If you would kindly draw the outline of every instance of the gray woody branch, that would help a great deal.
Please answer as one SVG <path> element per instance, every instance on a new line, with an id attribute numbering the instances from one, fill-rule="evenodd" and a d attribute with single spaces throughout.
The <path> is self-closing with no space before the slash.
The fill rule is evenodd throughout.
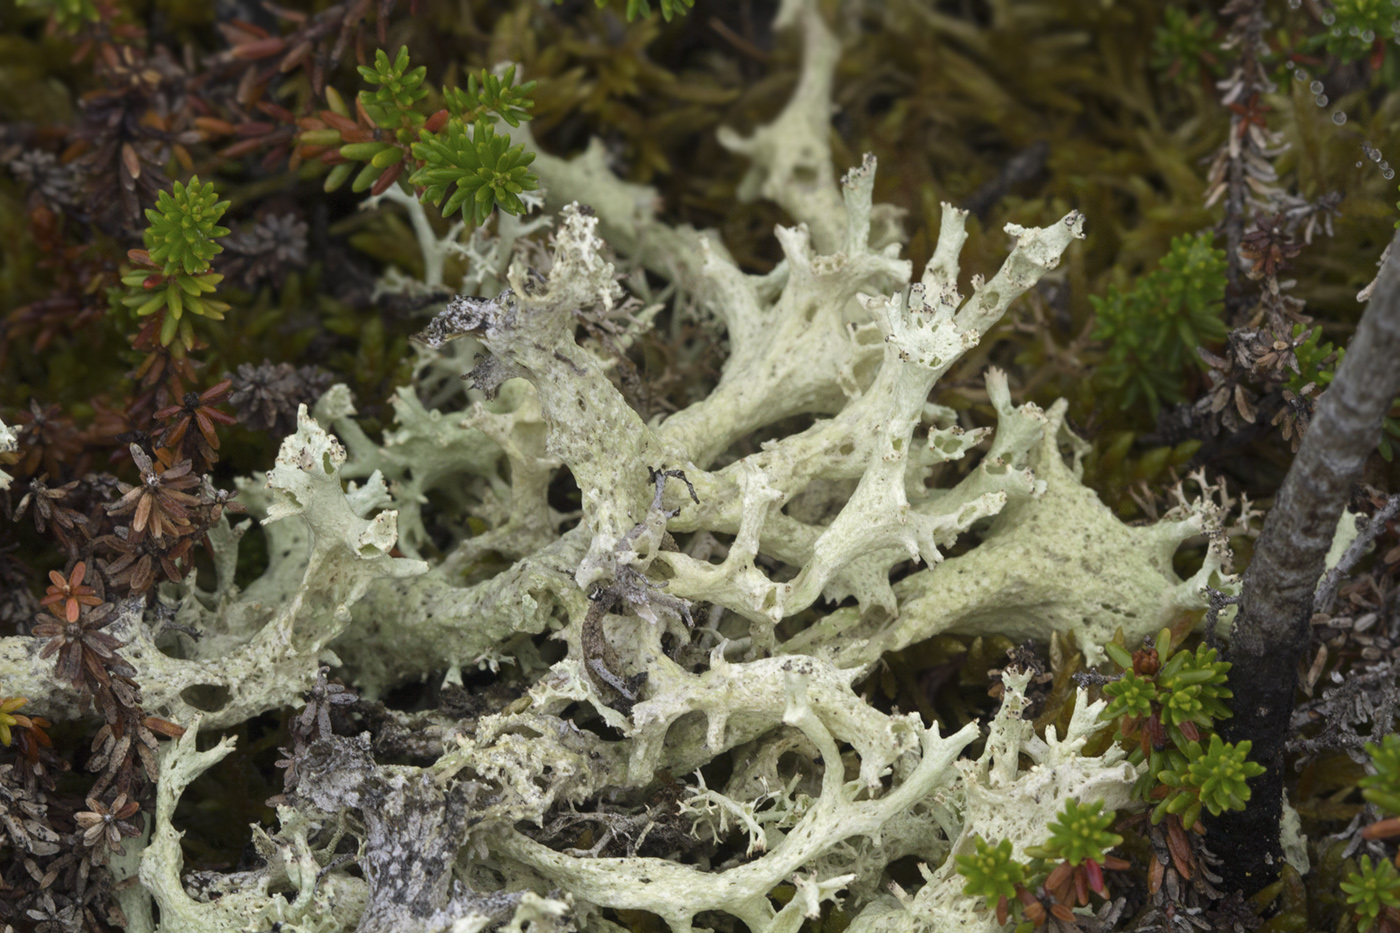
<path id="1" fill-rule="evenodd" d="M 1251 782 L 1252 796 L 1247 809 L 1209 820 L 1208 845 L 1222 857 L 1225 883 L 1251 894 L 1275 880 L 1282 866 L 1279 832 L 1282 809 L 1284 750 L 1288 739 L 1299 663 L 1309 644 L 1314 595 L 1334 533 L 1352 487 L 1378 441 L 1383 417 L 1400 388 L 1400 249 L 1390 249 L 1373 296 L 1330 387 L 1319 399 L 1315 415 L 1267 518 L 1243 581 L 1239 613 L 1233 627 L 1229 655 L 1234 717 L 1222 722 L 1222 736 L 1229 741 L 1251 740 L 1250 757 L 1266 767 L 1266 772 Z"/>

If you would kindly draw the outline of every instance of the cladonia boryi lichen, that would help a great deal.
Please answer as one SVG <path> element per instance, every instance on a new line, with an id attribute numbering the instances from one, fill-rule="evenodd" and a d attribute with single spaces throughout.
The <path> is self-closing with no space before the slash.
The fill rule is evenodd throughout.
<path id="1" fill-rule="evenodd" d="M 979 725 L 951 730 L 876 708 L 854 688 L 890 653 L 944 633 L 1003 633 L 1017 640 L 1072 634 L 1091 662 L 1119 628 L 1131 642 L 1209 604 L 1204 586 L 1230 587 L 1221 511 L 1207 497 L 1145 527 L 1126 527 L 1079 480 L 1084 445 L 1065 425 L 1065 405 L 1015 404 L 1004 373 L 984 376 L 996 427 L 972 429 L 930 398 L 938 382 L 1084 234 L 1077 211 L 1042 229 L 1008 225 L 1009 251 L 999 270 L 975 270 L 969 295 L 958 289 L 966 213 L 945 204 L 934 256 L 918 273 L 901 254 L 896 209 L 872 202 L 877 161 L 869 155 L 837 181 L 827 137 L 836 44 L 811 3 L 787 2 L 779 23 L 803 31 L 804 74 L 785 113 L 749 138 L 721 137 L 754 165 L 740 193 L 777 201 L 794 221 L 774 231 L 785 258 L 765 276 L 741 272 L 714 234 L 662 223 L 652 190 L 615 179 L 599 146 L 570 161 L 541 154 L 535 163 L 553 221 L 502 218 L 496 239 L 436 240 L 429 224 L 415 222 L 435 285 L 450 253 L 472 258 L 470 278 L 423 333 L 414 383 L 393 397 L 394 424 L 377 443 L 358 427 L 349 391 L 338 385 L 301 416 L 271 470 L 240 485 L 271 559 L 265 574 L 243 588 L 233 578 L 248 521 L 215 529 L 213 589 L 167 587 L 160 597 L 200 640 L 157 644 L 140 603 L 126 604 L 110 631 L 123 639 L 147 707 L 189 728 L 164 750 L 154 825 L 113 868 L 137 879 L 121 896 L 133 930 L 177 931 L 344 930 L 622 929 L 619 911 L 648 911 L 677 933 L 700 927 L 788 932 L 835 903 L 857 930 L 994 929 L 995 919 L 962 891 L 950 860 L 974 835 L 1035 845 L 1066 795 L 1123 804 L 1136 774 L 1117 751 L 1084 756 L 1099 707 L 1081 696 L 1065 736 L 1039 739 L 1020 718 L 1026 677 L 1011 673 L 983 755 L 965 759 Z M 387 763 L 369 736 L 319 735 L 296 754 L 297 783 L 278 807 L 278 826 L 255 829 L 256 871 L 184 877 L 175 806 L 187 785 L 230 753 L 231 738 L 199 752 L 195 738 L 298 703 L 326 662 L 367 700 L 408 679 L 510 669 L 518 696 L 489 691 L 458 719 L 402 718 L 431 732 L 411 763 Z M 644 420 L 614 384 L 610 351 L 578 331 L 591 323 L 624 349 L 657 314 L 622 284 L 644 268 L 724 331 L 721 378 L 711 395 L 667 416 Z M 24 637 L 0 640 L 5 688 L 55 717 L 82 713 Z M 1171 566 L 1178 545 L 1203 534 L 1212 542 L 1202 570 L 1183 581 Z M 580 492 L 577 514 L 550 504 L 549 485 L 566 469 Z M 910 857 L 924 868 L 920 886 L 890 889 L 888 866 Z M 452 540 L 433 539 L 424 512 L 445 507 L 459 518 Z M 712 857 L 736 838 L 741 856 Z"/>

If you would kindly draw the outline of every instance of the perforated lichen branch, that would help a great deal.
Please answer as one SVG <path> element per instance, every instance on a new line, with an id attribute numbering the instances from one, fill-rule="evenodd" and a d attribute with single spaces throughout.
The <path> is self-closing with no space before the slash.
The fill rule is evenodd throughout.
<path id="1" fill-rule="evenodd" d="M 1091 655 L 1120 626 L 1131 643 L 1207 603 L 1204 585 L 1229 586 L 1217 533 L 1200 572 L 1183 581 L 1172 567 L 1177 546 L 1218 527 L 1218 514 L 1195 502 L 1155 526 L 1124 526 L 1079 480 L 1084 444 L 1065 427 L 1065 405 L 1014 404 L 1010 377 L 993 369 L 985 381 L 994 424 L 972 430 L 929 397 L 944 377 L 1083 232 L 1074 213 L 1041 229 L 1008 227 L 1007 261 L 961 289 L 965 214 L 946 206 L 934 256 L 921 273 L 903 260 L 892 208 L 873 203 L 875 159 L 865 159 L 837 183 L 828 150 L 833 40 L 812 3 L 785 3 L 790 23 L 805 29 L 809 70 L 781 132 L 754 135 L 755 174 L 799 221 L 776 232 L 784 260 L 766 276 L 745 274 L 715 236 L 659 223 L 655 191 L 614 177 L 599 145 L 574 162 L 543 156 L 529 165 L 548 182 L 555 238 L 507 270 L 514 242 L 478 230 L 470 250 L 492 262 L 423 334 L 417 381 L 390 400 L 394 420 L 378 438 L 361 426 L 347 388 L 327 392 L 268 474 L 241 487 L 273 565 L 248 585 L 238 573 L 241 524 L 210 528 L 215 573 L 162 593 L 204 637 L 178 658 L 159 648 L 134 607 L 115 623 L 150 695 L 186 712 L 190 686 L 227 687 L 230 697 L 206 722 L 232 726 L 263 704 L 291 705 L 332 654 L 367 704 L 394 684 L 446 670 L 443 697 L 477 668 L 512 686 L 508 703 L 492 693 L 468 724 L 414 739 L 438 759 L 429 767 L 376 763 L 370 741 L 331 735 L 297 767 L 318 776 L 253 839 L 265 867 L 219 878 L 198 898 L 183 890 L 172 800 L 157 823 L 146 877 L 171 928 L 218 930 L 285 924 L 328 931 L 539 923 L 606 931 L 605 909 L 650 910 L 683 931 L 721 911 L 757 932 L 791 933 L 835 904 L 857 933 L 991 930 L 1008 883 L 970 892 L 954 867 L 987 840 L 1019 862 L 1089 810 L 1089 831 L 1057 844 L 1054 883 L 1102 893 L 1112 810 L 1128 805 L 1140 773 L 1121 746 L 1086 755 L 1105 705 L 1079 695 L 1070 723 L 1039 738 L 1024 719 L 1026 675 L 1011 672 L 982 757 L 957 762 L 965 732 L 944 739 L 914 716 L 884 713 L 854 688 L 885 655 L 947 631 L 1041 638 L 1072 631 Z M 645 421 L 615 385 L 617 360 L 597 334 L 635 336 L 651 323 L 620 286 L 636 264 L 668 279 L 723 326 L 729 342 L 719 390 L 682 412 Z M 390 114 L 419 107 L 410 62 L 386 59 L 387 76 L 364 101 L 311 130 L 343 178 L 381 167 L 370 187 L 401 181 L 414 160 Z M 440 917 L 428 902 L 455 903 L 448 876 L 503 899 L 536 900 L 533 914 Z M 1209 712 L 1205 679 L 1182 662 L 1168 718 L 1182 730 Z M 680 826 L 665 798 L 724 808 L 750 835 L 726 840 L 721 818 Z M 478 106 L 519 115 L 481 79 L 480 98 L 421 126 L 442 140 Z M 421 873 L 395 880 L 392 855 L 418 825 L 432 838 Z M 438 281 L 448 254 L 419 204 L 410 217 Z M 908 890 L 889 887 L 889 865 L 907 860 L 928 869 Z M 191 742 L 169 752 L 176 773 L 209 763 Z M 1156 684 L 1113 715 L 1138 716 L 1169 691 Z M 751 857 L 723 866 L 712 856 L 747 840 Z M 579 489 L 577 506 L 558 503 L 565 468 Z M 331 861 L 337 849 L 361 855 L 360 875 Z M 0 642 L 0 676 L 26 660 Z M 652 822 L 650 841 L 607 833 Z M 585 838 L 566 828 L 577 817 L 604 829 Z M 937 567 L 892 570 L 914 556 Z M 387 109 L 373 128 L 366 101 Z M 465 402 L 457 376 L 473 365 Z M 314 829 L 342 836 L 327 850 Z"/>
<path id="2" fill-rule="evenodd" d="M 953 359 L 968 335 L 990 326 L 1079 231 L 1076 217 L 1042 231 L 1012 230 L 1019 242 L 1002 270 L 964 302 L 956 287 L 963 215 L 948 207 L 937 249 L 921 280 L 924 302 L 908 304 L 884 340 L 874 312 L 856 299 L 862 291 L 898 302 L 911 274 L 894 243 L 875 244 L 878 212 L 869 201 L 875 163 L 870 159 L 842 179 L 839 252 L 821 255 L 801 229 L 777 231 L 788 261 L 769 277 L 746 277 L 713 248 L 699 294 L 725 317 L 732 351 L 715 395 L 653 427 L 642 426 L 620 395 L 599 377 L 595 356 L 574 350 L 572 308 L 605 309 L 616 300 L 597 249 L 569 233 L 557 255 L 586 272 L 569 291 L 552 269 L 546 285 L 515 274 L 515 289 L 490 300 L 462 299 L 424 335 L 435 345 L 457 333 L 477 334 L 492 353 L 472 375 L 489 394 L 511 376 L 525 375 L 536 389 L 549 434 L 548 452 L 568 465 L 583 489 L 586 555 L 574 579 L 586 585 L 612 579 L 619 560 L 642 572 L 661 564 L 668 594 L 713 601 L 752 620 L 755 649 L 771 643 L 774 622 L 818 598 L 855 594 L 863 609 L 901 607 L 897 622 L 841 610 L 777 650 L 801 653 L 829 645 L 842 665 L 864 667 L 889 650 L 961 624 L 975 629 L 984 607 L 1007 593 L 1036 593 L 1002 614 L 1021 638 L 1055 627 L 1074 631 L 1093 618 L 1104 628 L 1081 640 L 1091 652 L 1120 624 L 1138 633 L 1157 630 L 1176 610 L 1202 605 L 1201 584 L 1221 584 L 1222 551 L 1214 549 L 1200 574 L 1183 582 L 1171 570 L 1171 553 L 1206 525 L 1204 512 L 1145 530 L 1123 527 L 1080 483 L 1059 449 L 1077 445 L 1063 428 L 1062 411 L 1012 406 L 1002 377 L 990 381 L 1000 423 L 990 455 L 952 495 L 904 494 L 910 508 L 878 509 L 914 473 L 930 474 L 988 436 L 931 421 L 922 401 L 896 419 L 884 386 L 916 383 Z M 987 587 L 908 598 L 931 579 L 917 573 L 891 589 L 887 569 L 907 557 L 910 537 L 922 557 L 942 548 L 962 529 L 1000 507 L 1017 516 L 1003 526 L 1009 539 L 1023 523 L 1049 522 L 1060 530 L 1031 542 L 1016 562 L 977 549 L 958 561 L 985 562 L 967 575 L 940 574 L 937 581 L 984 580 Z M 680 550 L 619 551 L 618 543 L 649 502 L 648 469 L 682 466 L 698 491 L 699 504 L 668 501 L 681 511 L 665 524 L 670 533 L 704 530 L 739 536 L 722 566 L 695 560 Z M 853 538 L 823 525 L 798 521 L 780 507 L 814 482 L 859 481 L 869 469 L 882 479 L 866 491 L 889 546 L 849 559 Z M 566 227 L 648 230 L 645 238 L 620 240 L 642 252 L 669 243 L 675 268 L 693 268 L 694 254 L 674 232 L 639 222 L 629 206 L 646 199 L 619 182 L 548 162 L 556 180 L 605 197 L 592 215 L 567 208 Z M 768 450 L 710 474 L 703 468 L 735 440 L 776 418 L 803 412 L 825 417 L 806 435 L 780 439 Z M 454 599 L 445 587 L 429 608 L 408 600 L 415 623 L 414 652 L 433 650 L 428 632 L 464 647 L 473 641 L 450 632 L 449 619 L 478 600 Z M 1086 542 L 1113 574 L 1070 579 L 1040 568 L 1065 565 L 1059 541 Z M 806 571 L 802 581 L 776 582 L 753 563 L 761 554 Z M 947 353 L 923 344 L 948 307 L 956 314 L 936 325 L 954 341 Z M 581 544 L 571 533 L 551 554 L 576 553 Z M 816 540 L 825 533 L 825 563 L 814 561 Z M 868 511 L 849 504 L 849 524 Z M 592 451 L 600 444 L 614 455 L 600 461 Z M 555 590 L 553 606 L 574 598 Z"/>
<path id="3" fill-rule="evenodd" d="M 786 108 L 775 121 L 758 129 L 746 139 L 727 127 L 720 130 L 716 138 L 727 148 L 750 158 L 751 164 L 738 189 L 739 198 L 746 201 L 761 197 L 777 202 L 794 219 L 807 225 L 817 250 L 824 253 L 833 252 L 841 239 L 843 215 L 836 187 L 829 140 L 831 93 L 836 65 L 840 55 L 840 44 L 825 24 L 815 6 L 808 4 L 789 4 L 787 25 L 798 25 L 804 33 L 804 54 L 799 82 Z"/>
<path id="4" fill-rule="evenodd" d="M 155 633 L 142 620 L 141 600 L 124 600 L 92 620 L 131 663 L 149 709 L 166 708 L 174 719 L 186 718 L 195 712 L 183 692 L 201 684 L 227 693 L 223 704 L 204 719 L 212 725 L 229 725 L 290 702 L 315 680 L 320 652 L 351 623 L 350 609 L 377 580 L 418 575 L 428 569 L 423 562 L 392 556 L 396 540 L 396 513 L 381 508 L 386 498 L 379 476 L 346 494 L 338 472 L 346 457 L 343 447 L 302 410 L 297 433 L 284 440 L 276 465 L 255 491 L 244 485 L 269 539 L 285 550 L 284 562 L 234 595 L 232 580 L 239 540 L 246 528 L 230 529 L 226 517 L 209 532 L 219 573 L 216 592 L 207 604 L 190 596 L 183 615 L 205 635 L 185 657 L 173 657 L 155 648 Z M 48 674 L 15 676 L 24 668 L 15 656 L 29 639 L 0 639 L 0 673 L 43 710 L 77 715 L 78 696 Z"/>
<path id="5" fill-rule="evenodd" d="M 1099 759 L 1082 755 L 1084 745 L 1099 728 L 1098 717 L 1104 705 L 1080 693 L 1072 719 L 1061 737 L 1051 728 L 1042 744 L 1023 715 L 1030 672 L 1003 673 L 1004 695 L 1000 710 L 990 724 L 985 751 L 976 761 L 960 761 L 961 782 L 947 796 L 951 811 L 941 823 L 952 840 L 952 856 L 937 867 L 917 893 L 870 905 L 852 922 L 852 929 L 899 931 L 903 933 L 952 933 L 969 930 L 992 932 L 1003 929 L 1005 919 L 1037 912 L 1043 922 L 1047 912 L 1034 895 L 1041 883 L 1066 895 L 1055 903 L 1055 916 L 1073 918 L 1069 905 L 1077 902 L 1077 882 L 1064 885 L 1080 875 L 1088 890 L 1100 891 L 1103 867 L 1127 865 L 1106 854 L 1116 836 L 1107 829 L 1106 815 L 1129 802 L 1136 771 L 1114 747 Z M 997 850 L 1009 850 L 1008 861 L 1028 866 L 1024 878 L 1003 906 L 1004 885 L 997 889 L 997 897 L 967 888 L 970 876 L 959 869 L 982 850 L 977 840 L 997 840 Z M 1050 865 L 1044 859 L 1080 856 L 1080 865 Z M 1028 756 L 1033 766 L 1022 770 L 1022 756 Z M 1046 845 L 1054 837 L 1060 838 L 1058 845 Z"/>
<path id="6" fill-rule="evenodd" d="M 600 905 L 652 911 L 665 919 L 675 933 L 689 932 L 695 914 L 708 910 L 724 911 L 744 921 L 753 929 L 768 929 L 776 914 L 767 894 L 796 870 L 821 856 L 825 851 L 851 837 L 878 833 L 883 825 L 949 780 L 956 755 L 976 734 L 971 725 L 944 739 L 936 728 L 919 731 L 919 761 L 897 786 L 875 799 L 861 801 L 843 779 L 838 744 L 806 693 L 809 662 L 793 659 L 782 673 L 787 702 L 780 721 L 800 729 L 818 748 L 825 766 L 820 798 L 778 846 L 753 862 L 718 873 L 706 873 L 662 859 L 594 860 L 559 854 L 510 829 L 495 839 L 501 852 L 563 882 L 575 894 Z"/>

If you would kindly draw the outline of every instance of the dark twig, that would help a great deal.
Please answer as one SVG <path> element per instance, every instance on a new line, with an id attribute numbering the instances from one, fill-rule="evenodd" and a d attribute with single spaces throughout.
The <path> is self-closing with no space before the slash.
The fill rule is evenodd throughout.
<path id="1" fill-rule="evenodd" d="M 1313 607 L 1314 613 L 1325 612 L 1330 608 L 1341 580 L 1350 572 L 1380 534 L 1385 530 L 1387 523 L 1400 513 L 1400 494 L 1393 494 L 1374 516 L 1359 529 L 1357 536 L 1344 553 L 1336 566 L 1327 571 L 1315 595 Z"/>
<path id="2" fill-rule="evenodd" d="M 1282 805 L 1283 755 L 1289 737 L 1298 665 L 1309 643 L 1314 594 L 1342 510 L 1368 456 L 1376 447 L 1384 414 L 1400 390 L 1400 369 L 1393 364 L 1400 356 L 1400 257 L 1391 257 L 1382 270 L 1376 290 L 1331 386 L 1318 402 L 1316 414 L 1266 520 L 1243 581 L 1239 613 L 1233 626 L 1229 656 L 1235 715 L 1222 723 L 1223 737 L 1230 741 L 1252 740 L 1251 756 L 1268 770 L 1251 782 L 1252 796 L 1247 808 L 1208 821 L 1213 847 L 1222 857 L 1227 886 L 1253 893 L 1275 880 L 1282 865 L 1279 833 Z"/>
<path id="3" fill-rule="evenodd" d="M 1207 611 L 1204 624 L 1205 632 L 1204 639 L 1207 647 L 1212 649 L 1217 648 L 1219 614 L 1225 607 L 1239 604 L 1241 598 L 1237 595 L 1232 596 L 1212 588 L 1208 588 L 1210 602 Z"/>

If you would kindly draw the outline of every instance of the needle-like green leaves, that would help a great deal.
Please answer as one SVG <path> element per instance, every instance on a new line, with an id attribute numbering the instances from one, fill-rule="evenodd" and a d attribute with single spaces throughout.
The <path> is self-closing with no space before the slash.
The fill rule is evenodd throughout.
<path id="1" fill-rule="evenodd" d="M 459 209 L 470 213 L 475 224 L 482 224 L 495 206 L 515 215 L 526 210 L 518 195 L 538 188 L 538 179 L 527 169 L 536 156 L 521 145 L 511 146 L 509 134 L 497 135 L 492 124 L 480 119 L 473 125 L 470 135 L 460 120 L 450 119 L 442 134 L 424 133 L 422 141 L 412 146 L 413 155 L 425 164 L 409 178 L 410 183 L 424 187 L 423 199 L 440 205 L 443 216 L 450 216 Z"/>

